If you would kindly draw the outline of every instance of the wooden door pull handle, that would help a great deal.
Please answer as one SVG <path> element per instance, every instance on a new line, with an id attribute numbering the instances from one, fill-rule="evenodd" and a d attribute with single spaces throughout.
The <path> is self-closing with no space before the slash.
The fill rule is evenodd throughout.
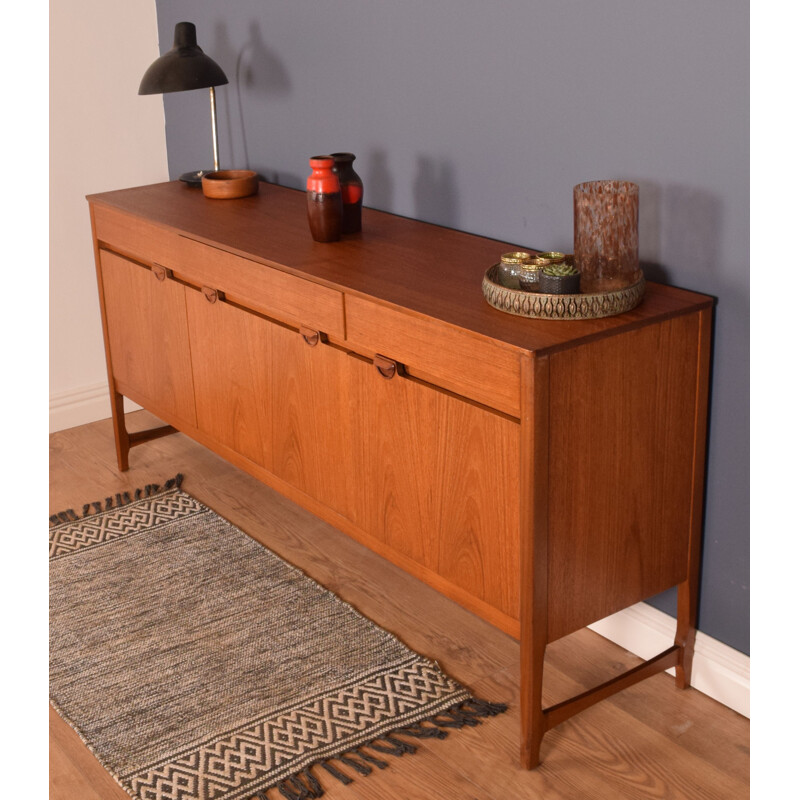
<path id="1" fill-rule="evenodd" d="M 155 278 L 160 282 L 165 280 L 167 276 L 167 269 L 161 265 L 155 264 L 152 267 L 152 272 Z"/>
<path id="2" fill-rule="evenodd" d="M 307 345 L 313 347 L 319 343 L 321 337 L 320 332 L 306 327 L 301 327 L 299 331 Z"/>
<path id="3" fill-rule="evenodd" d="M 209 287 L 202 287 L 202 292 L 208 302 L 212 304 L 216 303 L 219 298 L 219 294 L 217 290 Z"/>
<path id="4" fill-rule="evenodd" d="M 373 364 L 376 368 L 380 375 L 386 379 L 392 379 L 398 372 L 398 366 L 397 362 L 380 355 L 376 355 L 373 360 Z"/>

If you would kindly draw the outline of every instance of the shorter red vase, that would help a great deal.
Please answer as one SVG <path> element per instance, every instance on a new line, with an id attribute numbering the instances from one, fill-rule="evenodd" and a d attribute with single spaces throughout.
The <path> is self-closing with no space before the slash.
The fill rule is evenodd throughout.
<path id="1" fill-rule="evenodd" d="M 343 208 L 341 189 L 338 177 L 333 171 L 334 161 L 333 157 L 325 155 L 311 157 L 309 161 L 312 172 L 307 179 L 307 209 L 309 226 L 314 240 L 320 242 L 330 242 L 339 240 L 342 232 Z"/>

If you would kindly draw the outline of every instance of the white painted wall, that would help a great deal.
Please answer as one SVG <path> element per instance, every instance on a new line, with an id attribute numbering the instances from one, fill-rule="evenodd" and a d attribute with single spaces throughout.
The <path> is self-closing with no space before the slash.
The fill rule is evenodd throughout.
<path id="1" fill-rule="evenodd" d="M 168 180 L 164 111 L 162 96 L 138 96 L 140 77 L 159 53 L 155 3 L 111 3 L 93 0 L 52 0 L 50 10 L 50 431 L 58 430 L 110 416 L 103 342 L 86 194 Z"/>

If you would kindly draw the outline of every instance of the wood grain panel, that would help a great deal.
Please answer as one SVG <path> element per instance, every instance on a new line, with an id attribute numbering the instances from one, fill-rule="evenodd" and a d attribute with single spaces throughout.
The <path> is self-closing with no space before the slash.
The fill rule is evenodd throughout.
<path id="1" fill-rule="evenodd" d="M 123 213 L 105 206 L 99 205 L 94 207 L 94 215 L 95 233 L 98 241 L 123 254 L 151 265 L 155 263 L 163 263 L 176 248 L 179 238 L 177 234 L 142 218 Z"/>
<path id="2" fill-rule="evenodd" d="M 101 251 L 100 257 L 111 361 L 114 376 L 120 387 L 127 385 L 134 388 L 149 401 L 148 406 L 170 413 L 194 426 L 196 418 L 184 291 L 184 287 L 168 279 L 159 282 L 149 269 L 107 251 Z"/>
<path id="3" fill-rule="evenodd" d="M 447 580 L 466 589 L 514 619 L 519 619 L 519 424 L 446 395 L 443 399 L 439 426 L 439 483 L 437 493 L 441 499 L 438 545 L 440 574 Z"/>
<path id="4" fill-rule="evenodd" d="M 351 400 L 354 389 L 349 372 L 350 359 L 344 352 L 321 343 L 311 348 L 298 332 L 221 300 L 211 304 L 199 291 L 186 290 L 197 395 L 197 427 L 222 446 L 230 448 L 358 525 L 364 520 L 361 469 L 355 462 L 356 441 L 362 426 L 354 412 Z"/>
<path id="5" fill-rule="evenodd" d="M 680 582 L 686 578 L 692 487 L 692 468 L 697 370 L 698 315 L 694 314 L 551 356 L 550 419 L 549 637 L 550 641 Z"/>
<path id="6" fill-rule="evenodd" d="M 364 490 L 369 501 L 365 528 L 391 548 L 516 620 L 519 616 L 518 460 L 519 456 L 519 425 L 511 420 L 407 378 L 383 379 L 371 365 L 358 361 L 361 383 L 359 418 L 364 426 L 362 448 Z"/>
<path id="7" fill-rule="evenodd" d="M 358 414 L 363 424 L 360 459 L 364 465 L 364 488 L 369 501 L 365 528 L 392 549 L 435 572 L 439 572 L 439 509 L 437 465 L 439 453 L 439 434 L 435 422 L 441 418 L 442 396 L 434 391 L 422 389 L 411 381 L 396 377 L 390 380 L 381 377 L 371 364 L 354 360 L 360 379 L 360 390 Z"/>
<path id="8" fill-rule="evenodd" d="M 272 369 L 270 389 L 274 402 L 271 440 L 274 454 L 273 473 L 359 525 L 363 523 L 365 499 L 363 491 L 362 467 L 357 458 L 357 440 L 362 434 L 363 422 L 356 415 L 354 405 L 355 386 L 351 374 L 352 359 L 344 352 L 321 342 L 314 346 L 309 346 L 298 331 L 274 325 L 272 339 Z"/>
<path id="9" fill-rule="evenodd" d="M 176 275 L 198 286 L 203 285 L 222 290 L 230 300 L 280 320 L 310 327 L 340 338 L 344 338 L 344 316 L 342 296 L 340 292 L 282 271 L 181 236 L 175 249 L 168 256 L 164 265 L 174 270 Z"/>
<path id="10" fill-rule="evenodd" d="M 272 417 L 274 405 L 270 382 L 271 370 L 273 325 L 261 318 L 220 301 L 211 304 L 201 292 L 187 289 L 186 294 L 196 393 L 197 426 L 216 440 L 268 469 L 272 469 Z"/>
<path id="11" fill-rule="evenodd" d="M 517 417 L 519 413 L 520 383 L 519 352 L 447 324 L 393 309 L 348 294 L 345 299 L 348 343 L 401 362 L 414 374 L 452 391 Z"/>

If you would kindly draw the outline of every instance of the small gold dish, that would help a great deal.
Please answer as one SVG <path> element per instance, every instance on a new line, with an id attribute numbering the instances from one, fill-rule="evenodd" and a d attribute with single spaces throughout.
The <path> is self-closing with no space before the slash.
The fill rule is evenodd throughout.
<path id="1" fill-rule="evenodd" d="M 532 263 L 540 268 L 551 264 L 563 263 L 567 258 L 564 253 L 555 251 L 549 251 L 547 252 L 541 252 L 532 257 Z"/>
<path id="2" fill-rule="evenodd" d="M 515 251 L 513 252 L 505 253 L 500 256 L 501 263 L 518 264 L 526 261 L 533 257 L 530 252 L 522 251 Z"/>

